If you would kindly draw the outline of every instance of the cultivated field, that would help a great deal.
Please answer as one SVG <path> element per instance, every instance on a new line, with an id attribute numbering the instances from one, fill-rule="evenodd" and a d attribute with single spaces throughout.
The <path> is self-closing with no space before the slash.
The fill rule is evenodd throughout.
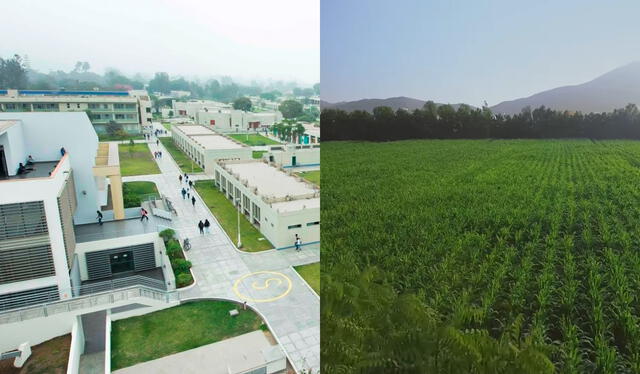
<path id="1" fill-rule="evenodd" d="M 352 275 L 332 273 L 333 269 L 362 269 L 372 264 L 386 272 L 389 283 L 398 291 L 416 295 L 425 307 L 433 310 L 439 324 L 452 326 L 462 331 L 483 330 L 501 342 L 508 342 L 516 350 L 526 343 L 550 358 L 558 372 L 569 373 L 596 372 L 603 373 L 640 372 L 640 142 L 628 141 L 550 140 L 510 140 L 448 141 L 428 140 L 383 143 L 327 142 L 323 143 L 322 260 L 323 274 L 348 281 Z M 323 330 L 328 307 L 334 311 L 323 282 Z M 435 361 L 453 359 L 441 350 Z M 491 355 L 478 348 L 481 356 Z"/>

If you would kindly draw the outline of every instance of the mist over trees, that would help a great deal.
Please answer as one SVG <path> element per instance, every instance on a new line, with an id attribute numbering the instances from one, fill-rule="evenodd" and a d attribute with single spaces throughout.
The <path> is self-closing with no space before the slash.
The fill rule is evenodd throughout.
<path id="1" fill-rule="evenodd" d="M 609 112 L 584 114 L 580 112 L 556 111 L 542 106 L 533 110 L 527 106 L 519 114 L 511 115 L 493 114 L 489 108 L 474 109 L 467 105 L 462 105 L 456 110 L 450 105 L 437 105 L 430 100 L 421 108 L 411 112 L 400 109 L 396 111 L 388 107 L 376 107 L 372 113 L 361 111 L 346 112 L 341 110 L 325 109 L 321 111 L 322 134 L 323 140 L 353 140 L 386 141 L 408 139 L 441 139 L 522 138 L 549 138 L 640 139 L 640 112 L 635 104 L 628 104 L 626 107 Z"/>
<path id="2" fill-rule="evenodd" d="M 293 92 L 305 97 L 312 96 L 319 88 L 319 83 L 311 88 L 301 88 L 294 82 L 277 81 L 261 82 L 254 81 L 246 85 L 235 82 L 231 77 L 223 76 L 218 79 L 196 80 L 189 80 L 182 77 L 172 77 L 168 72 L 156 72 L 153 77 L 146 77 L 139 73 L 132 76 L 113 68 L 106 69 L 105 74 L 99 74 L 91 71 L 91 64 L 87 61 L 78 61 L 67 71 L 58 70 L 47 73 L 43 73 L 29 67 L 28 58 L 15 55 L 5 59 L 0 58 L 0 89 L 76 90 L 121 90 L 142 89 L 146 87 L 151 94 L 156 93 L 167 95 L 172 91 L 187 91 L 191 95 L 186 97 L 204 99 L 211 99 L 224 102 L 232 102 L 237 98 L 244 96 L 259 96 L 269 100 L 274 100 L 282 96 L 282 92 Z"/>

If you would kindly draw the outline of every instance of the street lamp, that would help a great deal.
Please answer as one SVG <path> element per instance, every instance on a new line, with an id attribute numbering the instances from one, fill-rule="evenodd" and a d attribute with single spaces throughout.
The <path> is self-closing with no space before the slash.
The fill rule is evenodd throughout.
<path id="1" fill-rule="evenodd" d="M 241 242 L 240 225 L 240 208 L 241 210 L 240 202 L 240 198 L 236 198 L 237 208 L 237 233 L 238 237 L 237 238 L 237 247 L 240 248 L 241 248 L 242 244 Z"/>

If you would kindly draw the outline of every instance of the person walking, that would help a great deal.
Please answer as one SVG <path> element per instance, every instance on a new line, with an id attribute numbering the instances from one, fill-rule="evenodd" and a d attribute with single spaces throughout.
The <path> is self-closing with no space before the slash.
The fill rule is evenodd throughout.
<path id="1" fill-rule="evenodd" d="M 191 189 L 193 185 L 193 184 L 192 180 L 189 180 L 188 184 Z"/>
<path id="2" fill-rule="evenodd" d="M 187 192 L 185 188 L 183 187 L 181 191 L 181 192 L 183 199 L 183 201 L 186 197 Z"/>
<path id="3" fill-rule="evenodd" d="M 211 225 L 209 221 L 207 220 L 209 219 L 205 219 L 204 226 L 206 234 L 207 233 L 209 233 L 210 225 Z"/>
<path id="4" fill-rule="evenodd" d="M 200 234 L 204 234 L 204 224 L 201 219 L 198 224 L 198 226 Z"/>
<path id="5" fill-rule="evenodd" d="M 196 201 L 195 196 L 192 196 L 191 198 L 192 206 L 195 207 L 195 203 Z"/>
<path id="6" fill-rule="evenodd" d="M 159 146 L 159 139 L 156 140 L 156 145 Z"/>
<path id="7" fill-rule="evenodd" d="M 190 199 L 191 195 L 190 194 L 190 190 L 188 187 L 186 191 L 187 193 L 187 199 Z"/>
<path id="8" fill-rule="evenodd" d="M 62 146 L 60 150 L 61 156 L 64 156 L 66 153 L 66 149 L 63 147 Z"/>
<path id="9" fill-rule="evenodd" d="M 99 225 L 102 225 L 103 214 L 98 210 L 97 213 L 97 218 Z"/>
<path id="10" fill-rule="evenodd" d="M 149 221 L 148 214 L 148 212 L 143 208 L 141 208 L 141 220 L 142 222 L 145 218 L 148 222 Z"/>
<path id="11" fill-rule="evenodd" d="M 295 247 L 296 251 L 301 251 L 301 245 L 302 243 L 300 238 L 296 233 Z"/>
<path id="12" fill-rule="evenodd" d="M 182 183 L 182 179 L 183 179 L 182 175 L 179 175 L 179 182 Z"/>

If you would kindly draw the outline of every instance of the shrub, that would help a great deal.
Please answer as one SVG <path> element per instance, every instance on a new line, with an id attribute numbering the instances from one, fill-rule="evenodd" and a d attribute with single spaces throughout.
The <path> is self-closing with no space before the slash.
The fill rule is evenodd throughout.
<path id="1" fill-rule="evenodd" d="M 172 229 L 165 229 L 159 233 L 160 237 L 162 237 L 165 243 L 167 242 L 175 236 L 175 231 Z"/>
<path id="2" fill-rule="evenodd" d="M 175 272 L 179 273 L 183 273 L 188 272 L 192 265 L 191 262 L 184 259 L 178 258 L 171 260 L 171 265 Z"/>
<path id="3" fill-rule="evenodd" d="M 176 257 L 180 252 L 181 251 L 181 247 L 179 243 L 174 239 L 170 239 L 166 244 L 166 252 L 168 256 L 172 259 Z"/>
<path id="4" fill-rule="evenodd" d="M 176 280 L 176 284 L 178 288 L 183 287 L 189 285 L 193 282 L 193 278 L 191 274 L 187 272 L 188 273 L 182 273 L 177 275 Z"/>

